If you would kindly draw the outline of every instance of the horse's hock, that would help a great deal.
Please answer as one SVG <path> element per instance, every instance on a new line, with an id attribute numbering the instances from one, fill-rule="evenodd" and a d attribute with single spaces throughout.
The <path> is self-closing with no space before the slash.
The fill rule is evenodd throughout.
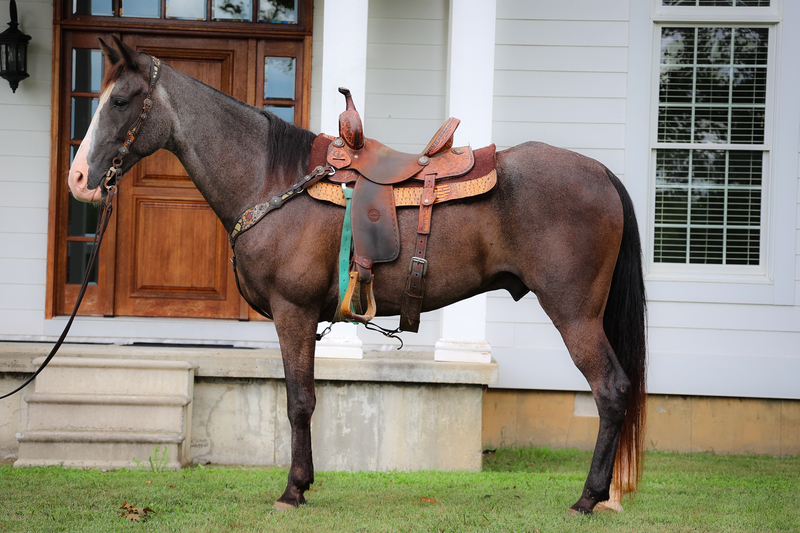
<path id="1" fill-rule="evenodd" d="M 286 465 L 290 463 L 290 430 L 286 412 L 286 392 L 279 350 L 77 345 L 67 345 L 37 380 L 35 391 L 0 402 L 11 423 L 0 431 L 0 459 L 18 457 L 15 466 L 62 464 L 66 466 L 115 468 L 136 466 L 135 459 L 147 466 L 156 447 L 168 450 L 168 469 L 192 463 Z M 362 360 L 316 359 L 316 408 L 311 425 L 316 470 L 358 470 L 479 469 L 481 464 L 482 390 L 497 379 L 497 364 L 435 362 L 431 353 L 397 352 L 366 352 Z M 0 380 L 7 388 L 33 371 L 36 356 L 46 349 L 32 344 L 0 343 Z"/>

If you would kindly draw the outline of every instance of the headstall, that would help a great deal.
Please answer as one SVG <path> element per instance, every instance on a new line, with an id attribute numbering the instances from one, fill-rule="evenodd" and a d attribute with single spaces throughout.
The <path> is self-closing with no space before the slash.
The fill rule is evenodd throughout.
<path id="1" fill-rule="evenodd" d="M 129 153 L 129 149 L 135 140 L 137 135 L 153 104 L 154 93 L 156 84 L 160 76 L 161 70 L 161 61 L 154 56 L 150 56 L 152 61 L 150 66 L 149 83 L 149 87 L 146 93 L 141 112 L 137 118 L 136 122 L 131 126 L 127 132 L 126 139 L 119 150 L 119 154 L 113 159 L 112 165 L 106 172 L 104 180 L 104 185 L 109 193 L 116 193 L 116 179 L 121 177 L 121 169 L 123 158 Z"/>

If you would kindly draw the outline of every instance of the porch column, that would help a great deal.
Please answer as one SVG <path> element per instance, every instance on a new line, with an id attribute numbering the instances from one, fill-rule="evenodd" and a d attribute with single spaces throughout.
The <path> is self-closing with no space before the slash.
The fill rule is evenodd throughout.
<path id="1" fill-rule="evenodd" d="M 455 146 L 470 144 L 475 149 L 491 144 L 492 132 L 493 87 L 495 38 L 496 0 L 450 0 L 447 103 L 448 115 L 461 119 L 461 123 L 455 135 Z M 447 307 L 442 312 L 441 337 L 435 346 L 435 361 L 491 362 L 491 348 L 486 339 L 486 295 L 483 294 Z"/>
<path id="2" fill-rule="evenodd" d="M 368 8 L 368 0 L 324 0 L 323 25 L 321 103 L 321 131 L 333 135 L 338 135 L 338 116 L 345 108 L 345 99 L 338 91 L 338 87 L 345 87 L 350 89 L 357 109 L 363 118 L 365 109 L 366 63 Z M 362 341 L 358 338 L 356 325 L 348 323 L 338 323 L 333 325 L 330 333 L 316 344 L 316 357 L 345 358 L 362 359 L 363 355 Z M 330 323 L 319 324 L 318 332 L 323 331 Z"/>

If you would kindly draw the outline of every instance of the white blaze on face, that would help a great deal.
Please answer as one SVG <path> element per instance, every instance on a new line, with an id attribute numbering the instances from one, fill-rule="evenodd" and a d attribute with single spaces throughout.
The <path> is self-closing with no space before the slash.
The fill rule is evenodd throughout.
<path id="1" fill-rule="evenodd" d="M 88 202 L 96 202 L 101 199 L 102 191 L 100 186 L 92 190 L 87 190 L 89 173 L 88 158 L 89 152 L 91 148 L 93 137 L 96 131 L 99 117 L 105 106 L 110 96 L 113 87 L 112 83 L 101 96 L 98 107 L 93 117 L 87 132 L 76 154 L 68 174 L 68 184 L 71 191 L 75 198 L 81 201 Z"/>

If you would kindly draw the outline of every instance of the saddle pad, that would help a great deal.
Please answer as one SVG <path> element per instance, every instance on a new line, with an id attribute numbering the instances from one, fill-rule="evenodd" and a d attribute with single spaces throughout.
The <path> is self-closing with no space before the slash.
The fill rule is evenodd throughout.
<path id="1" fill-rule="evenodd" d="M 489 191 L 495 186 L 497 180 L 496 169 L 483 176 L 466 180 L 447 180 L 435 186 L 435 203 L 439 203 L 479 195 Z M 347 206 L 341 184 L 322 181 L 310 187 L 307 191 L 312 197 L 318 200 L 330 202 L 343 207 Z M 395 187 L 393 190 L 395 207 L 407 206 L 419 206 L 423 189 L 422 184 L 414 186 L 406 187 Z"/>

